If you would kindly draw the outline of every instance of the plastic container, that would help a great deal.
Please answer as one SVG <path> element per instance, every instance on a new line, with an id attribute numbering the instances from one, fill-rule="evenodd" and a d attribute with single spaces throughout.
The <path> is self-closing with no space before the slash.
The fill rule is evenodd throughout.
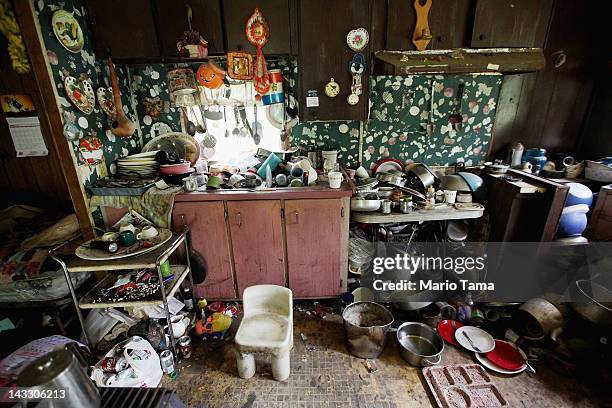
<path id="1" fill-rule="evenodd" d="M 271 172 L 275 170 L 279 163 L 281 163 L 281 159 L 273 153 L 270 153 L 270 154 L 258 169 L 257 173 L 261 178 L 265 178 L 266 176 L 266 167 L 270 167 Z"/>

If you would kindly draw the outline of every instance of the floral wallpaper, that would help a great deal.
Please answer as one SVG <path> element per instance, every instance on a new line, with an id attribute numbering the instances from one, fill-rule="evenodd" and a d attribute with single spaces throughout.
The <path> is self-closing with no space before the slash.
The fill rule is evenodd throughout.
<path id="1" fill-rule="evenodd" d="M 67 76 L 84 79 L 89 78 L 92 82 L 94 91 L 103 86 L 110 86 L 106 59 L 96 59 L 91 42 L 92 35 L 86 20 L 84 7 L 81 0 L 34 0 L 34 8 L 37 14 L 40 24 L 51 72 L 55 81 L 59 98 L 58 103 L 62 110 L 81 131 L 86 138 L 91 131 L 97 138 L 96 142 L 87 144 L 93 149 L 99 148 L 102 152 L 103 161 L 97 165 L 87 161 L 88 155 L 79 148 L 82 138 L 69 142 L 73 147 L 76 165 L 84 185 L 92 184 L 98 178 L 108 174 L 108 167 L 117 158 L 140 150 L 138 134 L 128 138 L 116 138 L 110 131 L 110 124 L 108 119 L 101 109 L 96 99 L 95 109 L 89 114 L 81 112 L 69 99 L 64 88 L 64 81 Z M 72 13 L 83 31 L 84 45 L 81 51 L 77 53 L 71 52 L 64 48 L 54 35 L 51 21 L 53 13 L 60 9 Z M 122 91 L 122 101 L 126 114 L 132 121 L 136 122 L 136 116 L 130 107 L 129 98 L 129 93 L 123 91 L 127 86 L 127 70 L 123 66 L 115 66 L 120 87 Z"/>
<path id="2" fill-rule="evenodd" d="M 363 166 L 370 169 L 380 158 L 393 157 L 408 163 L 415 161 L 424 162 L 431 165 L 449 165 L 461 160 L 469 165 L 484 161 L 487 155 L 501 82 L 502 75 L 474 74 L 464 75 L 375 76 L 371 78 L 370 119 L 364 126 L 362 138 L 362 152 L 359 152 L 360 122 L 308 122 L 297 125 L 292 132 L 294 143 L 311 148 L 334 148 L 339 150 L 339 160 L 353 167 L 358 165 L 360 156 Z M 455 130 L 449 122 L 449 117 L 453 114 L 462 114 L 462 128 Z M 464 85 L 460 108 L 458 101 L 459 83 Z M 426 133 L 431 115 L 432 133 Z M 432 88 L 434 97 L 431 104 Z"/>

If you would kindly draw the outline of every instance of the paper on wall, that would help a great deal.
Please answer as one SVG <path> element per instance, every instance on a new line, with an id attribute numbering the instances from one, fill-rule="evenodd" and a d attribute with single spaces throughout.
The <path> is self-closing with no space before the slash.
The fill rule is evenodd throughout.
<path id="1" fill-rule="evenodd" d="M 11 135 L 16 152 L 17 157 L 42 156 L 48 155 L 48 150 L 45 143 L 40 126 L 40 122 L 37 116 L 29 116 L 25 117 L 6 117 Z"/>

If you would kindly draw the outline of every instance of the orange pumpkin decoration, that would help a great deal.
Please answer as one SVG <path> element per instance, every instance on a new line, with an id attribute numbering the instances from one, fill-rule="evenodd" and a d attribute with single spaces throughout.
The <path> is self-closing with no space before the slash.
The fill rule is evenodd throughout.
<path id="1" fill-rule="evenodd" d="M 221 87 L 225 78 L 225 72 L 215 64 L 213 62 L 209 62 L 206 64 L 202 64 L 198 69 L 196 74 L 196 78 L 199 83 L 203 86 L 210 89 L 217 89 Z"/>

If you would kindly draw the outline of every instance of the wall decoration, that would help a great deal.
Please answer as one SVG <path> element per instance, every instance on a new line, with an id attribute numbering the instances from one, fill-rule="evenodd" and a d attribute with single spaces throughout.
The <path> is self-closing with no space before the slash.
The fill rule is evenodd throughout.
<path id="1" fill-rule="evenodd" d="M 347 35 L 347 44 L 352 51 L 358 52 L 362 51 L 367 45 L 369 41 L 369 36 L 368 32 L 365 28 L 361 27 L 350 31 Z"/>
<path id="2" fill-rule="evenodd" d="M 153 120 L 157 120 L 162 112 L 163 106 L 163 102 L 159 96 L 153 97 L 145 97 L 143 100 L 143 104 L 146 114 Z M 145 124 L 149 125 L 152 123 L 145 123 L 148 121 L 144 120 Z"/>
<path id="3" fill-rule="evenodd" d="M 110 118 L 114 119 L 116 115 L 116 110 L 114 102 L 114 96 L 113 98 L 112 88 L 108 87 L 100 87 L 96 92 L 98 103 L 103 112 Z"/>
<path id="4" fill-rule="evenodd" d="M 100 138 L 96 136 L 95 132 L 91 131 L 86 137 L 82 138 L 79 142 L 79 151 L 82 159 L 84 163 L 90 166 L 95 166 L 103 161 L 103 146 L 102 142 Z"/>
<path id="5" fill-rule="evenodd" d="M 0 0 L 0 32 L 8 39 L 8 50 L 11 61 L 12 68 L 19 74 L 25 74 L 31 72 L 31 68 L 30 64 L 21 33 L 19 25 L 17 24 L 10 0 Z"/>
<path id="6" fill-rule="evenodd" d="M 255 89 L 259 95 L 265 94 L 268 90 L 270 85 L 267 73 L 266 61 L 262 49 L 267 44 L 270 34 L 270 32 L 268 24 L 263 15 L 258 8 L 255 8 L 254 12 L 248 20 L 246 26 L 246 37 L 251 44 L 257 47 L 257 53 L 254 65 L 254 85 Z"/>
<path id="7" fill-rule="evenodd" d="M 340 91 L 340 87 L 333 77 L 331 77 L 329 82 L 325 85 L 325 92 L 327 96 L 332 98 L 337 96 L 338 95 Z"/>
<path id="8" fill-rule="evenodd" d="M 225 72 L 220 68 L 213 62 L 209 61 L 208 63 L 200 65 L 197 70 L 196 75 L 196 79 L 198 83 L 206 88 L 211 89 L 219 89 L 223 84 L 225 77 Z"/>
<path id="9" fill-rule="evenodd" d="M 67 76 L 64 80 L 64 88 L 69 99 L 80 111 L 86 114 L 89 114 L 93 112 L 95 105 L 95 96 L 91 80 L 83 77 L 76 78 L 72 76 Z"/>
<path id="10" fill-rule="evenodd" d="M 111 128 L 111 133 L 118 137 L 129 137 L 133 135 L 135 131 L 135 124 L 126 116 L 121 99 L 119 86 L 112 60 L 108 57 L 108 63 L 110 78 L 112 86 L 113 96 L 115 108 L 115 114 L 112 121 Z"/>
<path id="11" fill-rule="evenodd" d="M 63 133 L 67 140 L 71 141 L 78 140 L 82 138 L 84 134 L 81 128 L 75 124 L 77 120 L 76 115 L 72 112 L 67 110 L 63 110 L 63 116 L 64 120 Z"/>
<path id="12" fill-rule="evenodd" d="M 64 48 L 71 52 L 76 53 L 80 52 L 83 48 L 84 44 L 84 39 L 83 32 L 78 22 L 74 17 L 73 14 L 63 10 L 57 10 L 53 15 L 52 22 L 53 31 L 57 39 Z"/>
<path id="13" fill-rule="evenodd" d="M 366 65 L 364 54 L 356 53 L 349 64 L 349 71 L 352 76 L 351 92 L 347 98 L 347 102 L 351 105 L 355 105 L 359 102 L 359 98 L 362 93 L 362 76 L 365 71 Z"/>
<path id="14" fill-rule="evenodd" d="M 177 49 L 181 56 L 191 58 L 204 58 L 208 56 L 207 41 L 202 37 L 198 31 L 192 29 L 192 22 L 193 12 L 191 7 L 187 4 L 185 4 L 188 23 L 188 30 L 184 31 L 177 43 Z"/>
<path id="15" fill-rule="evenodd" d="M 254 74 L 253 69 L 254 67 L 253 58 L 251 54 L 244 52 L 227 52 L 227 67 L 228 65 L 227 73 L 230 78 L 238 80 L 251 80 Z"/>
<path id="16" fill-rule="evenodd" d="M 8 94 L 4 95 L 0 95 L 0 102 L 2 110 L 5 114 L 16 114 L 31 113 L 36 111 L 33 101 L 29 95 L 21 94 Z"/>

